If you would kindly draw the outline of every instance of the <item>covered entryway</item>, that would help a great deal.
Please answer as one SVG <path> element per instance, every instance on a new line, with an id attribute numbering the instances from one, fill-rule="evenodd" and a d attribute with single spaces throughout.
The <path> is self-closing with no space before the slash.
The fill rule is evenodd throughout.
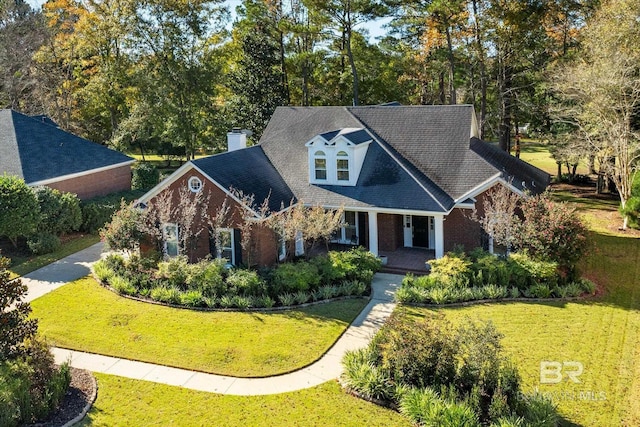
<path id="1" fill-rule="evenodd" d="M 435 221 L 433 216 L 404 215 L 403 233 L 404 237 L 404 247 L 413 248 L 420 248 L 435 249 Z"/>

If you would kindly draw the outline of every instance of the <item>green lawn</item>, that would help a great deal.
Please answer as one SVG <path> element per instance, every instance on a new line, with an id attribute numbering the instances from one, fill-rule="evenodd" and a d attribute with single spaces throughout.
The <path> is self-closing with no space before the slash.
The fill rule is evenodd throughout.
<path id="1" fill-rule="evenodd" d="M 640 426 L 640 239 L 592 233 L 596 246 L 583 262 L 584 274 L 599 283 L 604 294 L 599 298 L 578 302 L 486 304 L 460 308 L 444 308 L 435 310 L 411 309 L 415 314 L 420 315 L 427 311 L 444 313 L 454 323 L 468 316 L 474 319 L 492 320 L 505 336 L 502 344 L 515 362 L 522 376 L 525 391 L 532 391 L 535 387 L 554 396 L 562 415 L 572 422 L 587 426 Z M 540 361 L 575 361 L 584 364 L 584 373 L 579 377 L 580 385 L 566 379 L 560 384 L 540 384 Z"/>
<path id="2" fill-rule="evenodd" d="M 412 426 L 405 418 L 397 413 L 344 393 L 336 382 L 329 382 L 313 388 L 297 392 L 266 396 L 245 397 L 229 396 L 193 391 L 181 388 L 97 374 L 99 385 L 98 397 L 91 411 L 80 426 L 235 426 L 241 427 L 250 426 L 381 426 Z"/>
<path id="3" fill-rule="evenodd" d="M 80 235 L 76 238 L 64 243 L 57 251 L 51 253 L 38 256 L 32 255 L 27 256 L 23 255 L 7 254 L 12 260 L 10 269 L 13 277 L 22 276 L 79 251 L 87 248 L 99 242 L 100 238 L 96 235 L 86 234 L 88 235 Z"/>
<path id="4" fill-rule="evenodd" d="M 73 349 L 219 374 L 243 377 L 255 377 L 275 375 L 299 369 L 318 359 L 336 340 L 367 303 L 365 299 L 353 299 L 312 306 L 303 309 L 269 313 L 249 312 L 203 312 L 171 308 L 125 299 L 103 288 L 93 278 L 85 278 L 60 288 L 32 302 L 33 316 L 39 319 L 39 330 L 53 345 Z"/>
<path id="5" fill-rule="evenodd" d="M 557 166 L 556 162 L 549 153 L 547 144 L 534 140 L 524 139 L 521 143 L 521 159 L 530 163 L 552 175 L 557 175 Z M 577 174 L 588 174 L 588 168 L 584 161 L 581 161 L 577 169 Z M 566 166 L 563 165 L 562 172 L 567 173 Z"/>

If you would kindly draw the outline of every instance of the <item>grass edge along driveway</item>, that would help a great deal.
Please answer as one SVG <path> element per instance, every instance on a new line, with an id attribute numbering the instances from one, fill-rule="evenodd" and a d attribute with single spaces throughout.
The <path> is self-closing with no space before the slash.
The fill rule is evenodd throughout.
<path id="1" fill-rule="evenodd" d="M 300 309 L 267 313 L 257 312 L 205 312 L 171 308 L 125 299 L 103 288 L 93 278 L 87 277 L 62 287 L 32 302 L 33 317 L 39 319 L 39 331 L 52 345 L 83 351 L 217 374 L 241 377 L 259 377 L 276 375 L 299 369 L 315 361 L 328 350 L 367 304 L 366 299 L 351 299 L 316 305 Z"/>

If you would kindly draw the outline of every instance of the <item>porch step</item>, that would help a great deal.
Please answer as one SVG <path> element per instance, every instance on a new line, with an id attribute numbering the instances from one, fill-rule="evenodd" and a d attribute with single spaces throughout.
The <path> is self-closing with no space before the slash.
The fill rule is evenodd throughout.
<path id="1" fill-rule="evenodd" d="M 427 275 L 428 271 L 425 269 L 421 270 L 404 268 L 398 267 L 388 266 L 384 266 L 381 270 L 382 273 L 396 274 L 401 275 L 406 275 L 407 273 L 411 273 L 416 276 L 420 276 Z"/>

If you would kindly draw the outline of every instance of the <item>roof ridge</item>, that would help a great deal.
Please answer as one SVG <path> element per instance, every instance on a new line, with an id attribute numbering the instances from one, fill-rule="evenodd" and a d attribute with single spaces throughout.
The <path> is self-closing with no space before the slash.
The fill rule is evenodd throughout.
<path id="1" fill-rule="evenodd" d="M 401 168 L 405 170 L 414 181 L 445 211 L 448 210 L 435 195 L 424 186 L 423 183 L 418 180 L 411 171 L 406 168 L 396 157 L 386 145 L 386 140 L 384 144 L 381 142 L 383 138 L 379 138 L 377 134 L 371 129 L 361 120 L 356 116 L 348 109 L 346 110 L 352 118 L 363 125 L 365 129 L 383 149 Z M 449 194 L 432 181 L 430 180 L 433 185 L 439 189 L 443 193 L 448 195 Z M 385 107 L 388 108 L 398 108 L 396 107 Z M 449 195 L 450 199 L 452 197 Z"/>

